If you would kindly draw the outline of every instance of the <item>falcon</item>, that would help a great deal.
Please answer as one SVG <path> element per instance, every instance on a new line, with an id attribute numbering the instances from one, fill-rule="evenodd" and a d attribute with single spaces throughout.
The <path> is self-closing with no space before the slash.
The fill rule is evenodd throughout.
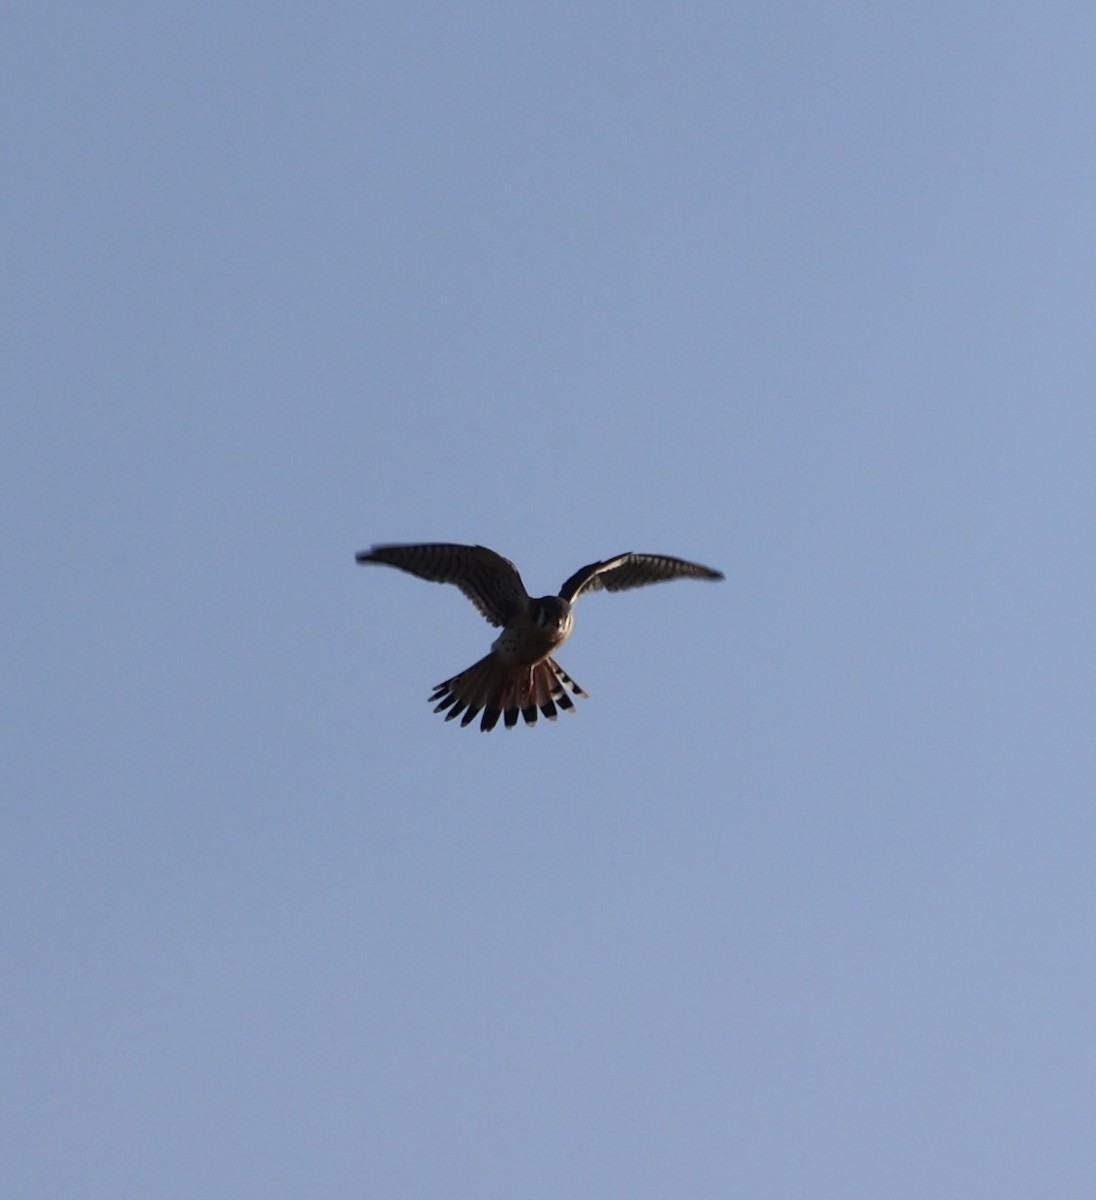
<path id="1" fill-rule="evenodd" d="M 488 622 L 502 630 L 486 656 L 461 673 L 437 685 L 428 700 L 451 721 L 461 715 L 461 726 L 468 726 L 482 710 L 481 731 L 491 731 L 502 717 L 507 728 L 515 727 L 520 715 L 528 725 L 535 725 L 539 713 L 554 721 L 559 710 L 574 711 L 572 696 L 588 696 L 551 656 L 570 635 L 573 627 L 573 605 L 581 594 L 602 590 L 615 592 L 678 578 L 721 580 L 724 574 L 703 565 L 668 556 L 629 552 L 582 567 L 565 581 L 557 594 L 531 599 L 513 562 L 484 546 L 434 543 L 406 545 L 379 545 L 355 555 L 359 564 L 387 564 L 429 581 L 456 584 Z"/>

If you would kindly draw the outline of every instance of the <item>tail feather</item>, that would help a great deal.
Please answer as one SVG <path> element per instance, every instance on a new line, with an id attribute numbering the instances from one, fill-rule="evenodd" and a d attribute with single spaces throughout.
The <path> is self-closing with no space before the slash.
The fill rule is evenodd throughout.
<path id="1" fill-rule="evenodd" d="M 509 729 L 516 725 L 520 716 L 529 725 L 535 724 L 540 713 L 548 720 L 555 720 L 559 710 L 574 711 L 574 704 L 566 689 L 583 698 L 588 694 L 566 674 L 554 659 L 548 658 L 532 666 L 517 667 L 505 664 L 492 653 L 458 675 L 436 686 L 430 697 L 435 712 L 444 712 L 446 721 L 461 717 L 461 726 L 468 726 L 482 710 L 481 731 L 494 729 L 501 716 Z"/>
<path id="2" fill-rule="evenodd" d="M 571 678 L 559 665 L 555 660 L 550 658 L 547 662 L 557 678 L 560 682 L 570 688 L 574 695 L 584 698 L 588 698 L 588 693 Z"/>

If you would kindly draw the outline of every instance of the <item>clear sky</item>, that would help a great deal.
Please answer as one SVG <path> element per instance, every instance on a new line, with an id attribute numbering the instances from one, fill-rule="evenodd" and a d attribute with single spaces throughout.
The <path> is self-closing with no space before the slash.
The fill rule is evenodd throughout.
<path id="1" fill-rule="evenodd" d="M 12 1198 L 407 1197 L 426 1200 L 1075 1198 L 1096 1194 L 1096 766 L 1093 615 L 1096 610 L 1096 9 L 1077 3 L 562 3 L 63 4 L 45 1 L 3 16 L 3 569 L 0 1169 Z M 459 593 L 352 560 L 374 541 L 480 541 L 515 560 L 533 594 L 551 592 L 581 564 L 629 549 L 683 555 L 723 569 L 728 579 L 583 598 L 561 663 L 591 695 L 557 723 L 482 734 L 430 714 L 429 689 L 484 654 L 494 634 Z"/>

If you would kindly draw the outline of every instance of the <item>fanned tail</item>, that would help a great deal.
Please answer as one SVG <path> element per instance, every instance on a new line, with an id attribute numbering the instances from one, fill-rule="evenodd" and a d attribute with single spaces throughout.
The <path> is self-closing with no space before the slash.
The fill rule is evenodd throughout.
<path id="1" fill-rule="evenodd" d="M 508 665 L 491 653 L 458 675 L 437 685 L 430 697 L 435 713 L 447 710 L 445 720 L 451 720 L 461 715 L 461 726 L 468 726 L 482 710 L 481 731 L 492 730 L 502 716 L 507 727 L 516 725 L 519 715 L 530 725 L 534 725 L 540 713 L 550 720 L 555 720 L 559 709 L 573 711 L 574 704 L 566 689 L 581 698 L 588 695 L 551 657 L 529 667 Z"/>

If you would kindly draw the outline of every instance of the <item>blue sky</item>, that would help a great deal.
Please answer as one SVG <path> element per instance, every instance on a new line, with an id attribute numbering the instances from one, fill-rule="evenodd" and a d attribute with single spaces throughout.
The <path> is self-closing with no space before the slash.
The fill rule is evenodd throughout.
<path id="1" fill-rule="evenodd" d="M 1096 1187 L 1093 712 L 1096 470 L 1094 14 L 1071 4 L 44 5 L 4 16 L 4 606 L 2 868 L 2 1172 L 19 1197 L 776 1197 L 1081 1196 Z M 554 724 L 481 735 L 431 715 L 429 689 L 482 655 L 494 634 L 457 592 L 352 561 L 363 546 L 406 539 L 483 542 L 515 560 L 534 595 L 552 591 L 579 565 L 629 549 L 684 555 L 723 569 L 728 579 L 584 598 L 561 663 L 591 695 Z"/>

